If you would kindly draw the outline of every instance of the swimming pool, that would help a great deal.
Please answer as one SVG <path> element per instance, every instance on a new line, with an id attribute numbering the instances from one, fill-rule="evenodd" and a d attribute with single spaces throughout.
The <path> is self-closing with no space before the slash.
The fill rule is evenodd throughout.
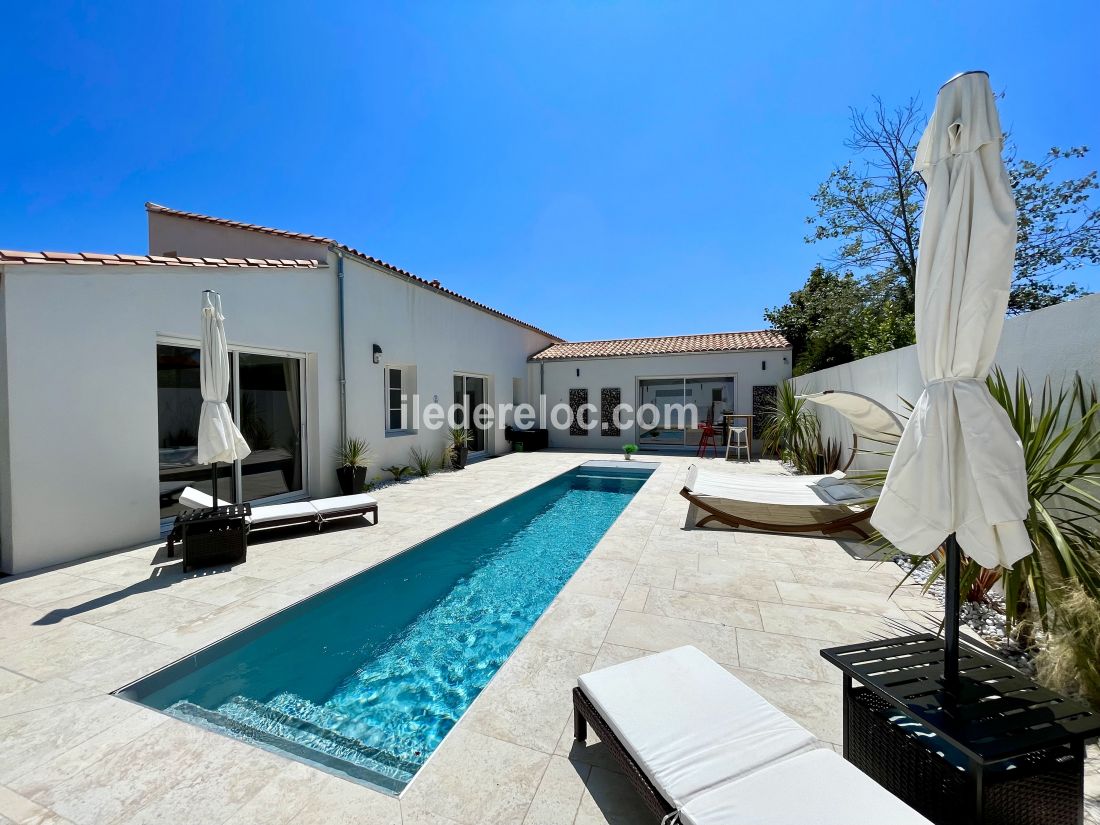
<path id="1" fill-rule="evenodd" d="M 649 476 L 653 465 L 591 462 L 562 475 L 116 692 L 176 717 L 335 772 L 395 794 L 400 793 L 530 629 Z"/>

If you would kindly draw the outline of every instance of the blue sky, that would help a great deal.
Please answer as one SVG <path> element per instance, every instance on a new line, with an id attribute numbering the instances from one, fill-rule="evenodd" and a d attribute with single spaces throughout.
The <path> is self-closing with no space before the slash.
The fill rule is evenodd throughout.
<path id="1" fill-rule="evenodd" d="M 1050 145 L 1090 144 L 1099 152 L 1074 168 L 1079 173 L 1100 165 L 1100 125 L 1095 88 L 1100 66 L 1095 40 L 1100 14 L 1092 4 L 875 2 L 839 4 L 533 2 L 363 3 L 62 3 L 47 1 L 5 7 L 6 38 L 0 72 L 5 112 L 0 137 L 0 248 L 146 252 L 145 201 L 338 239 L 571 339 L 759 328 L 764 308 L 782 303 L 828 249 L 803 243 L 812 192 L 834 164 L 844 161 L 848 106 L 864 107 L 878 94 L 891 104 L 918 94 L 929 110 L 939 84 L 960 69 L 985 68 L 1006 96 L 1000 111 L 1025 157 L 1039 157 Z M 1076 275 L 1090 288 L 1100 288 L 1096 271 Z"/>

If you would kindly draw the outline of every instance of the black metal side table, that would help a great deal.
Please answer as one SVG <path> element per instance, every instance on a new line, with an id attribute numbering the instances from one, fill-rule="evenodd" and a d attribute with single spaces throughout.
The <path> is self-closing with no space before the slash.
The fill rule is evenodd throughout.
<path id="1" fill-rule="evenodd" d="M 250 504 L 244 504 L 192 510 L 177 517 L 173 532 L 183 543 L 183 571 L 187 572 L 195 567 L 246 560 L 248 523 L 251 512 Z M 172 550 L 170 539 L 169 555 Z"/>
<path id="2" fill-rule="evenodd" d="M 821 650 L 821 656 L 844 672 L 843 745 L 845 758 L 937 825 L 1080 825 L 1083 821 L 1083 775 L 1086 743 L 1100 736 L 1100 716 L 1085 704 L 1049 691 L 997 659 L 965 646 L 960 650 L 960 680 L 955 690 L 947 691 L 942 682 L 944 641 L 928 633 Z"/>

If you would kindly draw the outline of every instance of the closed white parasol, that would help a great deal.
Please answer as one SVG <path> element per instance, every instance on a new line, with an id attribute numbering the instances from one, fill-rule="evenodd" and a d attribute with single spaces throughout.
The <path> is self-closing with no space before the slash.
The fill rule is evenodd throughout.
<path id="1" fill-rule="evenodd" d="M 200 361 L 200 386 L 203 402 L 201 407 L 198 435 L 198 463 L 213 465 L 240 460 L 249 455 L 251 450 L 235 424 L 227 401 L 230 379 L 230 368 L 220 294 L 207 290 L 202 293 Z M 218 501 L 216 465 L 213 469 L 213 498 Z"/>
<path id="2" fill-rule="evenodd" d="M 946 542 L 947 550 L 947 666 L 957 668 L 958 547 L 984 567 L 1009 566 L 1032 551 L 1023 522 L 1029 510 L 1024 455 L 1007 414 L 990 395 L 985 380 L 993 364 L 1009 299 L 1017 226 L 1013 194 L 1001 156 L 1003 137 L 988 74 L 970 71 L 951 79 L 939 91 L 934 113 L 918 145 L 915 166 L 927 185 L 916 277 L 916 327 L 917 349 L 924 386 L 896 450 L 871 524 L 903 552 L 924 556 Z"/>

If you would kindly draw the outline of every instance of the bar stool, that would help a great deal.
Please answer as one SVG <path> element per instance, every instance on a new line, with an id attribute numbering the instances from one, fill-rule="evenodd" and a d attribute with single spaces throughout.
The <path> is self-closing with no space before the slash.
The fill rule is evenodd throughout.
<path id="1" fill-rule="evenodd" d="M 734 452 L 734 460 L 738 459 L 740 451 L 744 451 L 744 460 L 751 462 L 751 444 L 748 434 L 748 428 L 745 426 L 730 426 L 727 440 L 725 456 L 725 460 L 729 461 L 731 448 Z"/>
<path id="2" fill-rule="evenodd" d="M 704 457 L 706 449 L 709 445 L 713 453 L 714 457 L 717 457 L 716 440 L 717 433 L 712 423 L 708 420 L 701 427 L 701 437 L 697 453 L 697 457 Z"/>

